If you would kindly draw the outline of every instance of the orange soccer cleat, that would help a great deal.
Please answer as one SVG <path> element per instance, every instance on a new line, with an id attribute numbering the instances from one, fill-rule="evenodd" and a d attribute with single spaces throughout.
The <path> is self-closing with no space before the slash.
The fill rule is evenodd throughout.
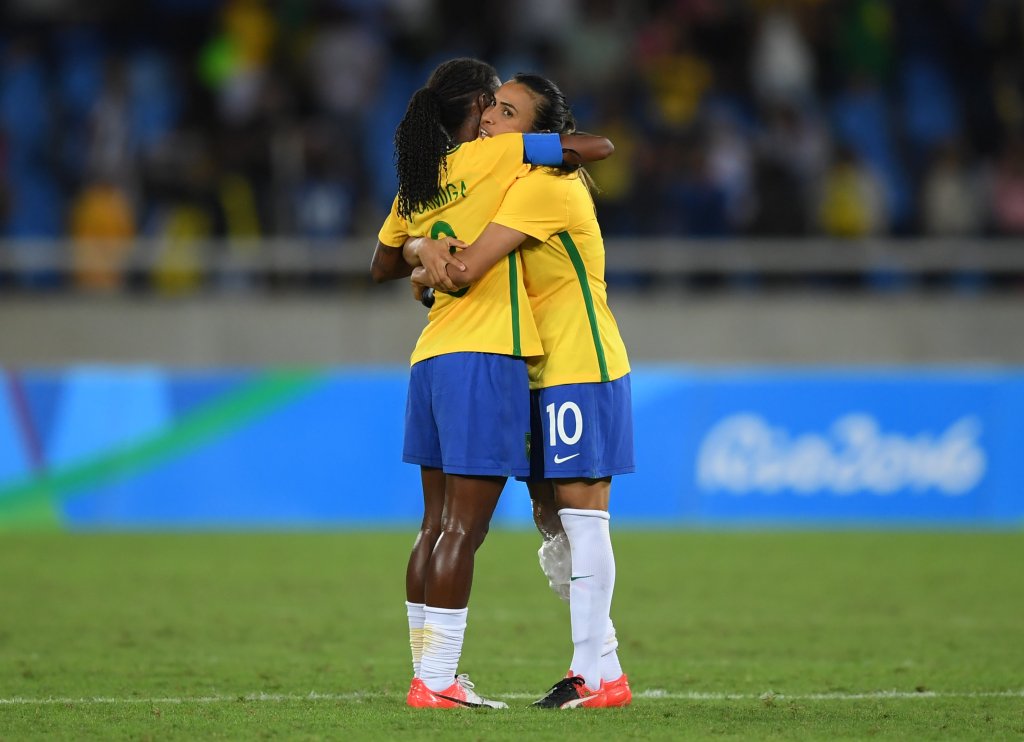
<path id="1" fill-rule="evenodd" d="M 456 677 L 455 682 L 445 690 L 436 692 L 431 690 L 418 678 L 413 679 L 408 693 L 406 702 L 408 706 L 416 708 L 508 708 L 506 703 L 481 697 L 474 689 L 474 685 L 465 673 Z"/>
<path id="2" fill-rule="evenodd" d="M 544 708 L 599 708 L 622 707 L 629 705 L 633 699 L 626 674 L 613 681 L 602 681 L 599 689 L 595 691 L 588 688 L 581 676 L 570 675 L 555 684 L 542 699 L 534 702 L 533 706 Z"/>
<path id="3" fill-rule="evenodd" d="M 598 693 L 585 700 L 581 705 L 585 707 L 622 707 L 630 705 L 632 699 L 632 695 L 626 674 L 622 674 L 618 679 L 611 681 L 602 680 Z"/>

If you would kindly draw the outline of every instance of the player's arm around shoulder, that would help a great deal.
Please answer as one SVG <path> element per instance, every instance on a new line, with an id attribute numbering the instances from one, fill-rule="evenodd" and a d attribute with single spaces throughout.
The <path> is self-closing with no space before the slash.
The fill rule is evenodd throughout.
<path id="1" fill-rule="evenodd" d="M 561 144 L 563 156 L 563 164 L 573 166 L 580 165 L 605 159 L 614 153 L 614 145 L 610 139 L 597 135 L 580 132 L 570 134 L 561 135 Z"/>
<path id="2" fill-rule="evenodd" d="M 530 164 L 574 168 L 587 163 L 605 159 L 614 152 L 614 146 L 610 139 L 600 136 L 580 132 L 568 134 L 542 133 L 523 133 L 523 161 Z M 495 139 L 501 139 L 502 134 Z"/>

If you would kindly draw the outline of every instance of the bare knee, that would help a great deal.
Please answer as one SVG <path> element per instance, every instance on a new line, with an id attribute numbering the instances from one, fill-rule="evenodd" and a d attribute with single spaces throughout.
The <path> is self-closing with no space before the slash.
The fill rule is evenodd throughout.
<path id="1" fill-rule="evenodd" d="M 443 525 L 439 535 L 443 535 L 445 541 L 457 542 L 461 544 L 471 544 L 475 551 L 481 545 L 489 531 L 489 525 L 485 523 L 483 524 L 473 524 L 469 525 L 462 523 L 447 521 Z"/>
<path id="2" fill-rule="evenodd" d="M 417 544 L 429 544 L 431 548 L 435 545 L 443 532 L 442 526 L 440 522 L 434 523 L 425 523 L 421 525 L 417 539 Z"/>

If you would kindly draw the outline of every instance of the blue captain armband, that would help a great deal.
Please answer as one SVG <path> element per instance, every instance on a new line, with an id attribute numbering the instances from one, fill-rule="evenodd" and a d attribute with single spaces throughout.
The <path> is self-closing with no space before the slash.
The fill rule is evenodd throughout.
<path id="1" fill-rule="evenodd" d="M 556 133 L 529 133 L 523 134 L 524 150 L 524 161 L 532 164 L 553 166 L 562 165 L 563 157 L 560 135 Z"/>

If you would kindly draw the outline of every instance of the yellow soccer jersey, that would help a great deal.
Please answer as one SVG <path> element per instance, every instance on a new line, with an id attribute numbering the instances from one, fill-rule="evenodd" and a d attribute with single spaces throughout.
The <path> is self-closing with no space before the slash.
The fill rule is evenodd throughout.
<path id="1" fill-rule="evenodd" d="M 426 325 L 411 355 L 411 364 L 439 355 L 456 352 L 482 352 L 523 357 L 541 355 L 542 347 L 525 289 L 520 254 L 516 251 L 490 269 L 479 281 L 453 294 L 438 292 Z M 423 209 L 406 221 L 397 214 L 397 198 L 378 236 L 383 245 L 402 246 L 407 236 L 452 236 L 471 244 L 489 223 L 505 193 L 516 179 L 529 173 L 529 166 L 523 163 L 523 138 L 521 134 L 509 134 L 464 143 L 447 155 L 447 171 L 437 196 Z"/>
<path id="2" fill-rule="evenodd" d="M 578 172 L 566 174 L 548 169 L 536 168 L 510 187 L 493 221 L 529 235 L 521 248 L 527 292 L 546 355 L 529 360 L 531 388 L 543 388 L 564 384 L 612 381 L 625 375 L 630 369 L 625 347 L 608 304 L 605 277 L 605 250 L 592 199 Z"/>

